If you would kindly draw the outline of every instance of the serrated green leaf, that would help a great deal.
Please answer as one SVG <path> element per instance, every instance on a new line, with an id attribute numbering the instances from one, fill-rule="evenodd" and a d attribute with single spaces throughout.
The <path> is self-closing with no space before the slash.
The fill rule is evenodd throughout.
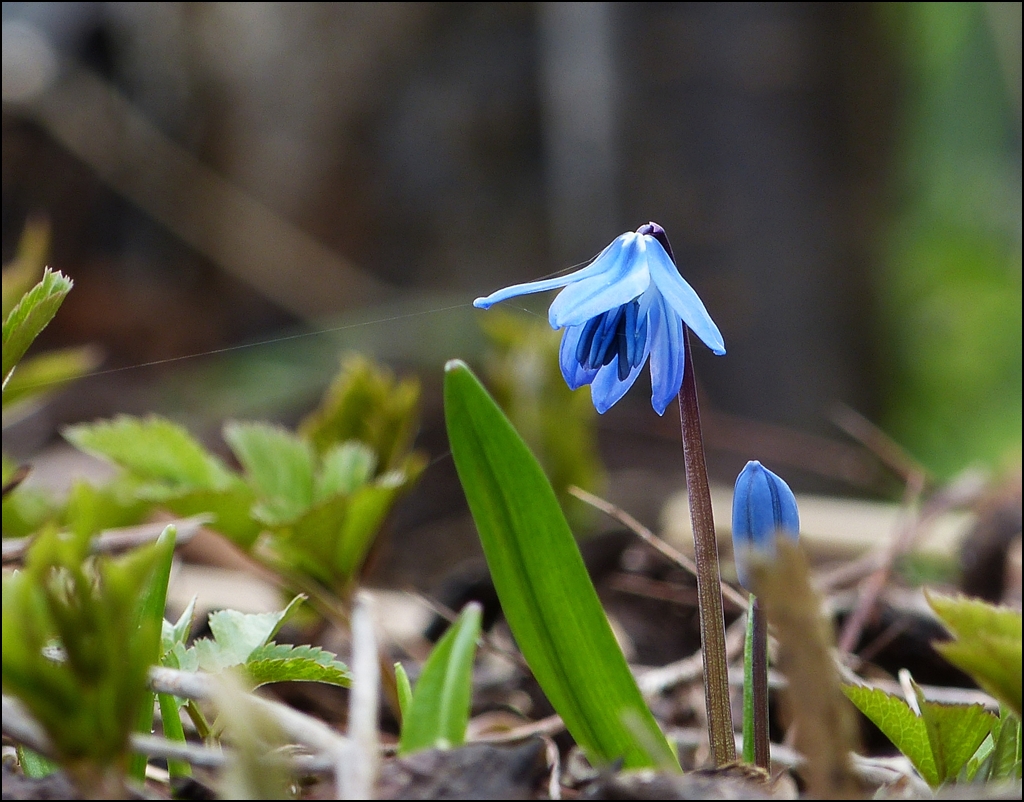
<path id="1" fill-rule="evenodd" d="M 917 696 L 922 718 L 925 724 L 935 769 L 940 782 L 946 782 L 957 777 L 964 766 L 997 724 L 999 720 L 980 705 L 952 705 L 927 701 L 915 683 L 914 688 Z"/>
<path id="2" fill-rule="evenodd" d="M 191 631 L 194 622 L 197 597 L 193 596 L 176 623 L 172 624 L 165 619 L 162 623 L 161 645 L 162 655 L 170 652 L 177 644 L 184 646 Z"/>
<path id="3" fill-rule="evenodd" d="M 243 666 L 256 687 L 270 683 L 286 681 L 311 681 L 346 687 L 350 686 L 351 678 L 347 666 L 336 659 L 336 655 L 316 647 L 306 646 L 291 646 L 282 644 L 270 643 L 251 653 Z"/>
<path id="4" fill-rule="evenodd" d="M 407 487 L 403 476 L 396 479 L 389 473 L 370 484 L 363 485 L 349 495 L 337 495 L 313 505 L 291 524 L 274 529 L 269 546 L 282 564 L 307 574 L 336 592 L 343 592 L 361 568 L 364 560 L 396 498 Z"/>
<path id="5" fill-rule="evenodd" d="M 337 443 L 354 440 L 366 443 L 377 456 L 380 471 L 399 467 L 411 447 L 417 424 L 417 410 L 419 399 L 419 383 L 412 379 L 397 381 L 390 371 L 358 355 L 347 355 L 343 358 L 341 370 L 326 393 L 320 406 L 302 421 L 298 432 L 311 443 L 318 453 L 324 454 Z"/>
<path id="6" fill-rule="evenodd" d="M 349 494 L 372 479 L 376 469 L 377 459 L 375 454 L 368 444 L 357 441 L 349 441 L 330 447 L 323 456 L 321 471 L 317 478 L 315 495 L 317 502 L 338 494 Z"/>
<path id="7" fill-rule="evenodd" d="M 341 534 L 350 504 L 348 496 L 336 496 L 312 506 L 304 514 L 291 524 L 274 529 L 273 535 L 267 544 L 277 560 L 283 567 L 300 572 L 315 579 L 326 587 L 339 590 L 345 579 L 337 572 L 335 555 L 340 546 Z"/>
<path id="8" fill-rule="evenodd" d="M 253 652 L 269 642 L 287 619 L 292 616 L 305 597 L 301 595 L 295 597 L 283 611 L 272 613 L 245 614 L 234 610 L 222 610 L 209 614 L 209 626 L 214 638 L 197 640 L 193 647 L 198 658 L 200 668 L 212 672 L 217 672 L 229 667 L 244 663 Z"/>
<path id="9" fill-rule="evenodd" d="M 199 444 L 184 428 L 165 419 L 155 416 L 142 419 L 129 416 L 118 416 L 112 420 L 66 427 L 63 436 L 79 449 L 106 459 L 128 471 L 141 481 L 159 483 L 175 494 L 197 489 L 217 490 L 228 487 L 233 477 L 223 464 Z"/>
<path id="10" fill-rule="evenodd" d="M 475 601 L 465 607 L 457 620 L 436 644 L 423 669 L 402 724 L 399 753 L 403 755 L 430 748 L 448 749 L 463 744 L 469 718 L 472 690 L 472 667 L 481 627 L 482 607 Z"/>
<path id="11" fill-rule="evenodd" d="M 863 714 L 876 725 L 911 762 L 927 783 L 933 788 L 937 788 L 941 781 L 933 756 L 927 728 L 924 719 L 918 716 L 904 700 L 878 689 L 859 686 L 845 685 L 843 689 L 844 693 Z"/>
<path id="12" fill-rule="evenodd" d="M 45 268 L 42 280 L 26 293 L 5 318 L 2 329 L 2 374 L 5 388 L 11 372 L 36 338 L 52 319 L 73 286 L 73 282 L 62 274 Z"/>
<path id="13" fill-rule="evenodd" d="M 224 438 L 242 465 L 258 499 L 254 512 L 263 522 L 272 525 L 288 523 L 297 518 L 311 506 L 314 496 L 314 453 L 308 443 L 281 427 L 264 423 L 243 423 L 235 422 L 224 425 Z"/>
<path id="14" fill-rule="evenodd" d="M 446 367 L 444 392 L 446 421 L 454 460 L 507 621 L 540 686 L 574 738 L 595 765 L 608 765 L 622 757 L 625 768 L 668 767 L 678 770 L 678 760 L 643 699 L 609 625 L 578 548 L 548 480 L 520 437 L 469 369 L 462 362 L 452 361 Z"/>
<path id="15" fill-rule="evenodd" d="M 335 554 L 335 569 L 338 575 L 347 579 L 354 577 L 362 567 L 364 560 L 395 500 L 403 488 L 404 483 L 388 483 L 380 481 L 372 485 L 365 485 L 350 495 L 348 512 L 344 520 L 340 538 L 337 543 Z"/>
<path id="16" fill-rule="evenodd" d="M 996 607 L 976 599 L 954 598 L 928 593 L 926 598 L 939 617 L 956 638 L 953 642 L 935 644 L 935 648 L 949 661 L 972 676 L 979 686 L 1012 709 L 1020 717 L 1022 708 L 1022 617 L 1019 611 Z"/>
<path id="17" fill-rule="evenodd" d="M 163 655 L 162 664 L 167 667 L 183 671 L 194 672 L 198 671 L 200 667 L 198 654 L 194 648 L 186 648 L 183 642 L 179 642 L 174 644 L 172 648 Z M 180 703 L 185 702 L 182 699 Z"/>

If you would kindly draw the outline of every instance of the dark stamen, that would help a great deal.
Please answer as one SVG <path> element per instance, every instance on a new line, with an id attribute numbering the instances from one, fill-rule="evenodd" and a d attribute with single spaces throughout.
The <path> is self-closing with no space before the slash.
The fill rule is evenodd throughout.
<path id="1" fill-rule="evenodd" d="M 587 321 L 576 347 L 575 357 L 577 362 L 581 364 L 584 368 L 590 369 L 590 362 L 588 358 L 595 335 L 601 323 L 602 316 L 598 316 Z"/>

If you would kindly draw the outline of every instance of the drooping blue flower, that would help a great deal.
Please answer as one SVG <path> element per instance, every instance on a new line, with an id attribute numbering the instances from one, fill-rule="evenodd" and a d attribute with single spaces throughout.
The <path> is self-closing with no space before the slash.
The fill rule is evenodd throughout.
<path id="1" fill-rule="evenodd" d="M 755 460 L 748 462 L 737 478 L 734 492 L 732 526 L 735 564 L 740 584 L 751 591 L 751 581 L 749 562 L 752 557 L 774 559 L 776 538 L 780 533 L 796 541 L 799 533 L 799 516 L 795 496 L 784 480 Z"/>
<path id="2" fill-rule="evenodd" d="M 476 307 L 486 309 L 495 303 L 518 296 L 564 287 L 549 307 L 549 322 L 554 329 L 564 329 L 560 350 L 560 367 L 571 390 L 590 384 L 593 402 L 598 412 L 603 414 L 628 391 L 650 356 L 653 406 L 660 416 L 680 390 L 684 369 L 684 323 L 716 354 L 725 354 L 724 339 L 696 293 L 680 275 L 673 260 L 667 237 L 661 226 L 651 223 L 618 237 L 586 267 L 564 276 L 511 286 L 474 301 Z"/>

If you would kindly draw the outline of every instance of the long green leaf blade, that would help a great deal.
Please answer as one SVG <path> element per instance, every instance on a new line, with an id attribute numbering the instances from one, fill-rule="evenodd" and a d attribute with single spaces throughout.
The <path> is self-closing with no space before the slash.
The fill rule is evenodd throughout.
<path id="1" fill-rule="evenodd" d="M 138 628 L 160 631 L 163 625 L 167 590 L 169 582 L 176 539 L 176 526 L 167 525 L 156 542 L 157 554 L 152 574 L 143 594 L 138 623 Z M 141 705 L 136 723 L 136 731 L 149 735 L 152 731 L 154 712 L 154 698 L 152 693 L 147 691 L 145 704 Z M 129 775 L 138 782 L 144 782 L 146 766 L 148 761 L 145 755 L 137 753 L 132 755 L 129 768 Z M 160 645 L 152 656 L 152 663 L 159 663 L 160 655 Z"/>
<path id="2" fill-rule="evenodd" d="M 482 546 L 507 620 L 522 652 L 546 695 L 592 763 L 606 765 L 622 757 L 625 768 L 668 767 L 678 770 L 678 760 L 643 699 L 609 625 L 579 551 L 550 484 L 533 455 L 471 371 L 460 361 L 451 361 L 446 368 L 444 395 L 447 426 L 455 464 L 481 538 Z"/>
<path id="3" fill-rule="evenodd" d="M 400 755 L 430 748 L 448 748 L 463 744 L 469 717 L 472 687 L 472 670 L 477 641 L 481 630 L 482 608 L 478 603 L 471 602 L 464 609 L 459 618 L 435 646 L 416 685 L 403 722 L 400 743 Z"/>

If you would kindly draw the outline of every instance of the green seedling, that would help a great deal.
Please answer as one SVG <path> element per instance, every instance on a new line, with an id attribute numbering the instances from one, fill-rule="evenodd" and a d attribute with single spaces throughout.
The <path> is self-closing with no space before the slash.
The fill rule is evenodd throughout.
<path id="1" fill-rule="evenodd" d="M 468 604 L 458 619 L 437 643 L 426 663 L 414 689 L 410 686 L 408 678 L 401 666 L 396 667 L 400 700 L 405 697 L 402 707 L 403 717 L 399 753 L 406 754 L 429 748 L 449 749 L 464 743 L 471 705 L 472 687 L 472 671 L 477 641 L 480 635 L 482 607 L 476 602 Z"/>
<path id="2" fill-rule="evenodd" d="M 166 532 L 159 542 L 118 558 L 88 556 L 89 538 L 60 534 L 52 529 L 42 532 L 28 552 L 25 568 L 3 578 L 3 689 L 23 701 L 51 741 L 57 758 L 86 794 L 103 795 L 122 793 L 124 774 L 128 767 L 127 745 L 130 732 L 137 727 L 150 694 L 147 690 L 147 670 L 159 659 L 160 621 L 152 614 L 154 597 L 161 595 L 161 566 L 168 564 L 174 543 L 173 532 Z"/>
<path id="3" fill-rule="evenodd" d="M 125 493 L 185 516 L 208 512 L 215 517 L 210 526 L 305 590 L 310 582 L 343 599 L 351 592 L 371 546 L 396 500 L 413 485 L 426 463 L 420 454 L 409 451 L 419 390 L 412 383 L 397 383 L 387 373 L 355 358 L 348 360 L 321 406 L 294 432 L 263 422 L 231 422 L 224 427 L 224 436 L 243 470 L 234 472 L 177 424 L 154 416 L 144 419 L 122 416 L 109 421 L 68 427 L 64 436 L 82 450 L 107 459 L 123 469 L 121 481 Z"/>

